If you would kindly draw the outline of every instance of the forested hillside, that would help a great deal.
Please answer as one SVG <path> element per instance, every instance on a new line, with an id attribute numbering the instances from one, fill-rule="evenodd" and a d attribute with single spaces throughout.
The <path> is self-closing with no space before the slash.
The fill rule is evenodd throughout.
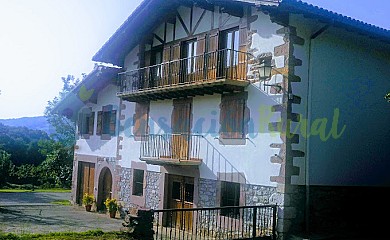
<path id="1" fill-rule="evenodd" d="M 49 135 L 53 133 L 54 133 L 54 128 L 50 125 L 45 116 L 40 116 L 36 117 L 25 117 L 21 118 L 5 119 L 0 119 L 0 123 L 1 123 L 7 126 L 20 127 L 26 127 L 30 129 L 37 130 L 41 130 L 49 134 Z"/>
<path id="2" fill-rule="evenodd" d="M 32 185 L 44 187 L 62 187 L 69 188 L 71 179 L 72 159 L 71 149 L 64 146 L 61 142 L 51 139 L 46 132 L 39 130 L 34 130 L 24 127 L 16 127 L 6 126 L 0 123 L 0 186 L 11 186 L 12 184 L 27 185 Z"/>
<path id="3" fill-rule="evenodd" d="M 49 140 L 49 137 L 46 132 L 38 130 L 33 130 L 26 127 L 14 127 L 6 126 L 0 123 L 0 149 L 3 150 L 9 154 L 11 154 L 11 161 L 17 166 L 24 164 L 28 164 L 39 165 L 46 158 L 39 151 L 38 142 L 41 140 Z"/>

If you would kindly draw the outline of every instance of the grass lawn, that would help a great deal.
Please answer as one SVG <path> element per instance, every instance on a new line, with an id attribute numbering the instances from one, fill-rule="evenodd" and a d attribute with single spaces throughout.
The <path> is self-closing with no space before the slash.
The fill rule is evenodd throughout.
<path id="1" fill-rule="evenodd" d="M 89 231 L 80 233 L 70 232 L 61 233 L 39 234 L 20 234 L 22 235 L 0 233 L 0 240 L 31 240 L 29 239 L 38 240 L 75 240 L 73 239 L 82 240 L 134 240 L 125 233 L 119 232 L 104 232 L 100 230 L 95 230 L 93 231 Z"/>
<path id="2" fill-rule="evenodd" d="M 71 190 L 69 189 L 62 189 L 54 188 L 52 189 L 35 189 L 34 191 L 30 190 L 22 189 L 0 189 L 0 193 L 15 193 L 32 192 L 51 192 L 64 193 L 71 192 Z"/>
<path id="3" fill-rule="evenodd" d="M 66 206 L 71 206 L 72 205 L 69 200 L 57 200 L 59 201 L 54 201 L 50 203 L 53 204 L 54 204 Z"/>

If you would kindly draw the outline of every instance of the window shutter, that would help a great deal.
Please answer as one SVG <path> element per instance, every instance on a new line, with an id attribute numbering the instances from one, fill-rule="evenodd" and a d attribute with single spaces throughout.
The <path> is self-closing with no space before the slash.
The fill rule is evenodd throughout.
<path id="1" fill-rule="evenodd" d="M 96 134 L 98 135 L 102 135 L 102 129 L 103 125 L 102 124 L 102 120 L 103 112 L 101 111 L 98 112 L 97 123 L 97 127 Z"/>
<path id="2" fill-rule="evenodd" d="M 92 112 L 89 118 L 88 127 L 88 133 L 89 135 L 93 135 L 94 128 L 94 124 L 95 112 Z"/>
<path id="3" fill-rule="evenodd" d="M 218 51 L 219 32 L 215 31 L 211 32 L 208 38 L 208 48 L 207 50 L 208 54 L 206 60 L 206 64 L 208 73 L 207 75 L 207 79 L 214 80 L 216 79 L 217 75 L 217 71 Z"/>
<path id="4" fill-rule="evenodd" d="M 240 26 L 239 31 L 239 51 L 244 52 L 248 51 L 247 50 L 247 40 L 248 36 L 247 32 L 247 28 L 246 24 L 242 26 Z"/>
<path id="5" fill-rule="evenodd" d="M 77 127 L 77 131 L 78 135 L 81 135 L 82 129 L 82 123 L 83 115 L 84 114 L 80 113 L 78 115 Z"/>
<path id="6" fill-rule="evenodd" d="M 148 72 L 144 68 L 137 73 L 138 82 L 134 83 L 133 84 L 133 89 L 136 90 L 142 89 L 147 87 L 148 82 L 145 80 L 149 79 Z M 144 56 L 144 61 L 141 66 L 142 67 L 150 66 L 151 64 L 151 51 L 145 51 Z"/>
<path id="7" fill-rule="evenodd" d="M 240 26 L 239 33 L 239 47 L 238 64 L 237 78 L 240 80 L 246 80 L 247 78 L 247 67 L 248 55 L 246 54 L 247 50 L 247 39 L 248 37 L 247 28 L 246 24 L 242 26 Z"/>
<path id="8" fill-rule="evenodd" d="M 175 61 L 170 64 L 171 65 L 172 77 L 172 84 L 177 84 L 179 83 L 180 75 L 180 61 Z M 171 60 L 179 60 L 181 56 L 180 43 L 178 43 L 174 45 L 173 44 L 172 49 L 171 56 Z"/>
<path id="9" fill-rule="evenodd" d="M 142 103 L 136 103 L 134 118 L 134 121 L 133 134 L 136 140 L 140 140 L 142 136 L 147 134 L 148 128 L 148 122 L 149 106 L 149 102 L 144 102 Z"/>
<path id="10" fill-rule="evenodd" d="M 111 136 L 115 136 L 116 130 L 116 112 L 117 112 L 116 110 L 112 110 L 110 116 L 110 134 Z"/>
<path id="11" fill-rule="evenodd" d="M 206 35 L 202 35 L 197 38 L 196 60 L 195 63 L 195 71 L 196 73 L 195 77 L 195 81 L 201 81 L 206 78 L 205 64 L 206 40 Z"/>
<path id="12" fill-rule="evenodd" d="M 221 138 L 228 139 L 241 139 L 245 137 L 245 128 L 244 124 L 245 120 L 244 118 L 249 118 L 245 114 L 246 102 L 245 95 L 241 94 L 227 95 L 223 95 L 221 99 L 221 103 L 220 108 L 221 108 L 220 117 L 220 134 Z"/>
<path id="13" fill-rule="evenodd" d="M 167 63 L 170 62 L 171 58 L 171 47 L 169 44 L 168 46 L 164 46 L 163 53 L 163 63 L 165 63 L 162 68 L 162 84 L 165 86 L 169 84 L 170 72 L 170 64 Z"/>

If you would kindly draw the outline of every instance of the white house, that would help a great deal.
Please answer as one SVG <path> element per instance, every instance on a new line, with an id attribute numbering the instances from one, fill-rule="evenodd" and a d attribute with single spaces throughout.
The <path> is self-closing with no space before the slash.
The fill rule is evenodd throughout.
<path id="1" fill-rule="evenodd" d="M 390 31 L 383 29 L 295 0 L 273 1 L 249 0 L 234 1 L 194 0 L 144 0 L 92 59 L 97 62 L 114 64 L 121 69 L 97 66 L 73 93 L 63 101 L 62 109 L 78 120 L 78 135 L 75 151 L 72 200 L 79 205 L 84 192 L 91 192 L 97 197 L 98 209 L 107 197 L 117 197 L 127 208 L 134 207 L 151 209 L 192 208 L 278 204 L 278 231 L 280 237 L 303 236 L 308 233 L 329 236 L 340 234 L 377 234 L 371 228 L 385 227 L 375 217 L 390 213 L 384 198 L 390 184 L 388 139 L 390 127 L 390 111 L 383 97 L 390 88 Z"/>

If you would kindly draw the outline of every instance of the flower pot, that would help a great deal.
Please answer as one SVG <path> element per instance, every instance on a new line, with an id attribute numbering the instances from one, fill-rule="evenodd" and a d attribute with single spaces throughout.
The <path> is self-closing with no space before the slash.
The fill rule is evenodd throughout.
<path id="1" fill-rule="evenodd" d="M 116 211 L 111 211 L 110 213 L 109 211 L 110 217 L 111 218 L 115 218 L 116 214 Z"/>
<path id="2" fill-rule="evenodd" d="M 85 208 L 87 212 L 90 212 L 92 207 L 92 205 L 86 205 Z"/>

